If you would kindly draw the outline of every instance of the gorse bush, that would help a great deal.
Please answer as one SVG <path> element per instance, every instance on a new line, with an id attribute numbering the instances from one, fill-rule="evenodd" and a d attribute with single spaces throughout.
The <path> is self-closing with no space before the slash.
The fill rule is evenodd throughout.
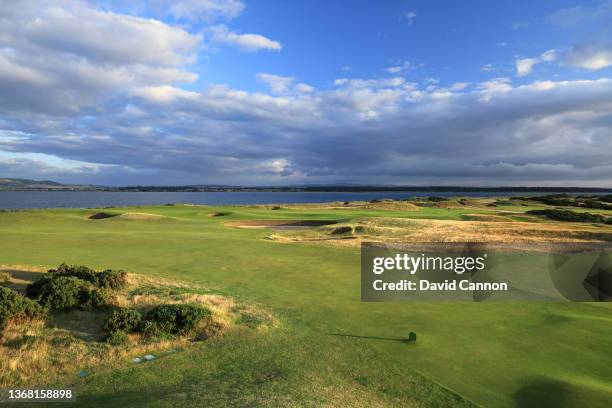
<path id="1" fill-rule="evenodd" d="M 126 333 L 122 331 L 114 331 L 110 333 L 110 335 L 106 338 L 106 342 L 112 345 L 117 346 L 125 344 L 129 341 L 129 339 Z"/>
<path id="2" fill-rule="evenodd" d="M 75 266 L 69 265 L 62 263 L 55 269 L 51 269 L 47 272 L 55 277 L 75 277 L 82 280 L 92 283 L 96 282 L 96 271 L 88 267 L 84 266 Z"/>
<path id="3" fill-rule="evenodd" d="M 0 287 L 0 334 L 10 321 L 17 321 L 40 318 L 44 317 L 45 313 L 44 309 L 39 304 L 17 292 L 8 288 Z"/>
<path id="4" fill-rule="evenodd" d="M 161 332 L 172 334 L 185 334 L 191 331 L 200 323 L 204 321 L 206 324 L 210 323 L 211 317 L 211 312 L 207 309 L 199 305 L 183 304 L 171 304 L 169 305 L 161 305 L 156 307 L 149 311 L 145 317 L 146 321 L 152 322 L 158 327 Z"/>
<path id="5" fill-rule="evenodd" d="M 105 323 L 104 328 L 106 331 L 111 333 L 116 331 L 129 332 L 133 332 L 140 328 L 142 317 L 138 311 L 127 308 L 119 308 L 113 312 Z"/>
<path id="6" fill-rule="evenodd" d="M 27 296 L 36 301 L 45 308 L 55 310 L 65 310 L 79 305 L 80 301 L 80 292 L 87 289 L 87 283 L 75 277 L 62 276 L 58 277 L 46 276 L 38 280 L 27 286 L 26 291 Z"/>
<path id="7" fill-rule="evenodd" d="M 555 209 L 545 209 L 543 210 L 535 210 L 527 211 L 527 214 L 544 216 L 550 219 L 562 221 L 575 222 L 602 223 L 606 223 L 606 217 L 598 214 L 594 214 L 586 212 L 577 212 L 569 210 Z"/>
<path id="8" fill-rule="evenodd" d="M 106 288 L 110 289 L 117 290 L 121 289 L 126 286 L 127 282 L 127 273 L 121 270 L 114 270 L 108 269 L 101 272 L 97 272 L 96 279 L 95 285 L 101 288 Z"/>
<path id="9" fill-rule="evenodd" d="M 124 287 L 127 283 L 127 273 L 120 270 L 113 270 L 109 269 L 99 272 L 85 266 L 71 266 L 64 263 L 55 268 L 48 271 L 53 276 L 58 277 L 62 276 L 67 277 L 74 277 L 88 282 L 98 287 L 118 290 Z"/>
<path id="10" fill-rule="evenodd" d="M 115 303 L 116 299 L 112 292 L 107 289 L 103 288 L 92 287 L 88 289 L 82 289 L 79 295 L 79 306 L 86 310 L 93 310 L 102 308 L 107 307 Z"/>

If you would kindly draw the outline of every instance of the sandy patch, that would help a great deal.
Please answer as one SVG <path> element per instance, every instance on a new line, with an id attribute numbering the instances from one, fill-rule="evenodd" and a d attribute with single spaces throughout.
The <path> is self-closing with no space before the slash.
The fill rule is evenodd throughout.
<path id="1" fill-rule="evenodd" d="M 239 228 L 258 229 L 266 228 L 283 230 L 284 229 L 308 229 L 337 223 L 336 221 L 326 220 L 245 220 L 243 221 L 233 221 L 225 223 L 226 226 Z"/>
<path id="2" fill-rule="evenodd" d="M 129 212 L 121 214 L 117 217 L 121 219 L 136 220 L 152 220 L 168 218 L 166 216 L 162 215 L 149 213 L 133 212 Z"/>

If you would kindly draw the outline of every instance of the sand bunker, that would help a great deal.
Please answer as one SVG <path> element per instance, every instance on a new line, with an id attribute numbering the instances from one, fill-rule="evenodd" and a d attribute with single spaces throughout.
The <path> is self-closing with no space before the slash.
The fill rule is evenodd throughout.
<path id="1" fill-rule="evenodd" d="M 278 230 L 284 230 L 307 229 L 327 225 L 336 224 L 336 221 L 326 220 L 247 220 L 243 221 L 234 221 L 226 223 L 225 225 L 240 228 L 259 229 L 266 228 Z"/>
<path id="2" fill-rule="evenodd" d="M 100 212 L 98 213 L 93 214 L 89 216 L 88 215 L 88 219 L 96 220 L 101 219 L 105 219 L 115 217 L 121 215 L 117 213 L 112 213 Z"/>

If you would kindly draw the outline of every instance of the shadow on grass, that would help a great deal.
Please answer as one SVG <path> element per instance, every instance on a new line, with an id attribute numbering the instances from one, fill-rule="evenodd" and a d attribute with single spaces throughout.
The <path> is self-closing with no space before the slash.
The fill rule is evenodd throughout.
<path id="1" fill-rule="evenodd" d="M 5 284 L 9 288 L 23 292 L 28 284 L 40 278 L 45 273 L 42 271 L 31 271 L 15 269 L 1 269 L 0 272 L 4 272 L 8 273 L 9 277 L 9 283 Z"/>
<path id="2" fill-rule="evenodd" d="M 73 336 L 86 341 L 103 341 L 105 337 L 103 326 L 108 314 L 103 311 L 86 311 L 74 310 L 74 311 L 54 313 L 49 318 L 49 326 L 57 329 L 69 331 Z"/>
<path id="3" fill-rule="evenodd" d="M 407 343 L 413 343 L 408 341 L 408 339 L 404 338 L 385 337 L 375 336 L 356 335 L 352 334 L 342 333 L 327 333 L 327 335 L 342 337 L 356 338 L 361 339 L 378 340 L 389 341 L 393 341 Z"/>
<path id="4" fill-rule="evenodd" d="M 571 390 L 568 384 L 557 380 L 542 377 L 534 379 L 525 385 L 512 396 L 518 407 L 543 407 L 566 408 L 577 406 L 577 401 L 571 396 Z"/>

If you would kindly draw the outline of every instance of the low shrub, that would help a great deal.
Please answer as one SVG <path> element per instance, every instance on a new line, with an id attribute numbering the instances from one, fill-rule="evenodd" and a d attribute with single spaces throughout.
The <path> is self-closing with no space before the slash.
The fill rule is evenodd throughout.
<path id="1" fill-rule="evenodd" d="M 162 333 L 157 323 L 156 322 L 143 320 L 140 325 L 139 330 L 144 337 L 149 338 L 154 338 L 159 337 Z"/>
<path id="2" fill-rule="evenodd" d="M 107 307 L 115 303 L 116 300 L 114 295 L 109 290 L 102 288 L 93 287 L 81 290 L 79 297 L 79 306 L 86 310 L 93 310 Z"/>
<path id="3" fill-rule="evenodd" d="M 73 277 L 95 284 L 96 280 L 96 271 L 88 267 L 80 265 L 69 265 L 62 263 L 55 269 L 51 269 L 47 272 L 55 277 Z"/>
<path id="4" fill-rule="evenodd" d="M 207 309 L 199 305 L 185 304 L 170 304 L 168 305 L 161 305 L 154 308 L 147 313 L 145 320 L 151 322 L 155 323 L 161 332 L 172 334 L 186 334 L 195 328 L 200 322 L 204 321 L 208 324 L 211 319 L 211 312 Z"/>
<path id="5" fill-rule="evenodd" d="M 36 301 L 45 308 L 55 310 L 62 310 L 71 308 L 79 305 L 81 291 L 87 288 L 87 283 L 75 277 L 63 276 L 58 277 L 48 276 L 44 276 L 26 287 L 26 292 L 27 296 Z"/>
<path id="6" fill-rule="evenodd" d="M 544 216 L 550 219 L 562 221 L 575 222 L 600 223 L 606 223 L 606 217 L 598 214 L 594 214 L 586 212 L 577 212 L 569 210 L 557 209 L 545 209 L 543 210 L 535 210 L 527 211 L 527 214 Z"/>
<path id="7" fill-rule="evenodd" d="M 429 196 L 428 199 L 429 201 L 436 202 L 440 202 L 447 201 L 447 199 L 443 197 L 435 196 Z"/>
<path id="8" fill-rule="evenodd" d="M 95 285 L 101 288 L 107 288 L 115 290 L 119 290 L 126 286 L 127 282 L 127 273 L 121 270 L 114 270 L 108 269 L 103 271 L 96 274 L 96 280 Z"/>
<path id="9" fill-rule="evenodd" d="M 142 315 L 138 311 L 127 308 L 119 308 L 112 313 L 107 320 L 104 326 L 105 330 L 110 333 L 118 331 L 127 332 L 132 332 L 137 331 L 140 327 L 142 319 Z"/>
<path id="10" fill-rule="evenodd" d="M 128 335 L 125 332 L 121 331 L 114 331 L 109 334 L 109 335 L 106 340 L 106 342 L 112 345 L 117 346 L 125 344 L 129 341 Z"/>
<path id="11" fill-rule="evenodd" d="M 120 270 L 113 270 L 109 269 L 99 272 L 85 266 L 73 266 L 62 263 L 58 268 L 47 271 L 54 277 L 75 277 L 101 288 L 120 289 L 124 287 L 127 283 L 127 273 Z"/>
<path id="12" fill-rule="evenodd" d="M 15 321 L 26 320 L 44 317 L 45 313 L 44 309 L 37 303 L 32 300 L 27 298 L 18 292 L 8 288 L 0 287 L 0 334 L 9 321 Z"/>

